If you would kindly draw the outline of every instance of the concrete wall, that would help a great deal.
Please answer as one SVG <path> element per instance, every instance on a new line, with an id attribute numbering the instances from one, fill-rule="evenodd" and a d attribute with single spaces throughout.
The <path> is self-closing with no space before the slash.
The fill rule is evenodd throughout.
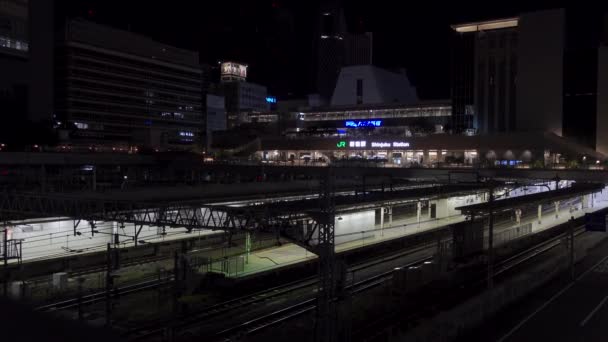
<path id="1" fill-rule="evenodd" d="M 596 132 L 596 151 L 608 155 L 608 129 L 608 46 L 603 45 L 598 48 L 598 70 L 597 101 Z"/>
<path id="2" fill-rule="evenodd" d="M 558 135 L 562 135 L 563 97 L 563 78 L 565 27 L 564 10 L 558 9 L 523 14 L 520 18 L 519 28 L 518 64 L 517 83 L 517 106 L 516 125 L 518 131 L 550 131 Z"/>
<path id="3" fill-rule="evenodd" d="M 368 65 L 361 65 L 342 68 L 331 101 L 331 105 L 357 105 L 357 80 L 362 79 L 362 104 L 387 104 L 394 103 L 407 104 L 417 102 L 417 97 L 415 88 L 411 85 L 406 74 L 402 73 L 395 73 L 376 67 Z"/>
<path id="4" fill-rule="evenodd" d="M 364 233 L 362 237 L 361 231 L 364 230 L 369 231 L 375 227 L 375 210 L 369 210 L 361 212 L 344 214 L 337 214 L 335 222 L 335 235 L 336 233 L 335 243 L 337 244 L 360 239 L 363 237 L 367 237 L 374 233 Z"/>

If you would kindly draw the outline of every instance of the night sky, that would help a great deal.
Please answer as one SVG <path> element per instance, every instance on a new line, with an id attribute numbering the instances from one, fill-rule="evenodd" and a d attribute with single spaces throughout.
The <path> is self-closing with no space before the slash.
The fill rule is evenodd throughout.
<path id="1" fill-rule="evenodd" d="M 235 60 L 249 64 L 249 80 L 268 86 L 269 92 L 282 99 L 304 95 L 313 91 L 313 65 L 315 58 L 313 50 L 317 16 L 321 0 L 265 0 L 199 1 L 173 0 L 169 1 L 111 0 L 56 0 L 60 5 L 57 11 L 58 18 L 81 16 L 102 23 L 144 34 L 159 41 L 200 52 L 202 62 L 217 65 L 218 60 Z M 374 32 L 374 64 L 381 67 L 406 69 L 421 98 L 438 99 L 449 97 L 449 44 L 450 24 L 514 15 L 522 11 L 562 7 L 563 3 L 552 1 L 487 1 L 483 3 L 462 1 L 443 2 L 435 1 L 391 1 L 387 0 L 357 1 L 343 1 L 349 29 Z"/>

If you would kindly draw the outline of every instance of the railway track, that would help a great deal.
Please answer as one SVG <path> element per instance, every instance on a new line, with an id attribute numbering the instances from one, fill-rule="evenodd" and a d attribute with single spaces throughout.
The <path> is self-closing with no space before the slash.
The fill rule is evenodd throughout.
<path id="1" fill-rule="evenodd" d="M 184 330 L 218 316 L 237 310 L 241 310 L 249 306 L 292 293 L 299 290 L 316 287 L 318 281 L 316 276 L 313 276 L 286 284 L 278 286 L 252 294 L 233 299 L 207 307 L 198 312 L 190 313 L 185 317 L 179 319 L 177 323 L 172 326 L 173 330 Z M 164 333 L 165 329 L 159 321 L 155 323 L 130 330 L 123 335 L 132 340 L 142 340 Z M 420 246 L 420 247 L 386 257 L 379 258 L 370 262 L 366 262 L 350 267 L 348 271 L 360 271 L 364 269 L 422 251 L 429 248 L 429 246 Z M 389 271 L 375 275 L 355 284 L 358 288 L 364 285 L 372 287 L 381 283 L 373 284 L 373 282 L 385 277 L 393 271 Z M 430 260 L 430 257 L 424 257 L 424 261 Z"/>
<path id="2" fill-rule="evenodd" d="M 281 323 L 310 312 L 316 309 L 316 298 L 311 298 L 267 314 L 257 317 L 253 319 L 215 333 L 214 338 L 217 339 L 237 335 L 245 335 L 257 332 Z M 394 269 L 368 278 L 364 280 L 346 286 L 346 290 L 353 295 L 361 293 L 378 286 L 391 279 L 395 271 Z M 432 257 L 426 257 L 406 264 L 400 267 L 406 268 L 419 265 L 432 259 Z"/>
<path id="3" fill-rule="evenodd" d="M 255 333 L 300 316 L 313 311 L 316 307 L 316 299 L 312 298 L 295 304 L 242 323 L 236 325 L 227 329 L 222 330 L 215 334 L 214 338 L 219 339 L 231 336 L 245 335 Z M 496 277 L 525 264 L 529 261 L 533 260 L 560 245 L 561 241 L 568 233 L 564 233 L 555 237 L 497 263 L 494 277 Z M 351 285 L 347 287 L 351 294 L 357 294 L 381 285 L 392 278 L 394 270 L 391 270 Z M 421 260 L 402 266 L 406 268 L 420 264 L 427 260 Z M 584 229 L 579 229 L 575 232 L 575 236 L 585 233 Z"/>
<path id="4" fill-rule="evenodd" d="M 43 312 L 50 311 L 64 310 L 74 308 L 80 305 L 89 305 L 106 300 L 107 296 L 107 290 L 85 295 L 79 298 L 73 298 L 36 307 L 34 310 Z M 173 281 L 173 276 L 158 279 L 140 282 L 115 288 L 110 291 L 111 297 L 133 294 L 171 284 Z"/>
<path id="5" fill-rule="evenodd" d="M 205 308 L 198 312 L 190 313 L 171 327 L 177 331 L 186 330 L 200 323 L 221 315 L 272 299 L 287 295 L 296 291 L 315 286 L 317 282 L 316 277 L 310 277 L 294 282 L 278 286 L 255 293 L 225 301 Z M 309 312 L 315 308 L 314 299 L 309 299 L 295 304 L 291 306 L 256 318 L 227 329 L 218 332 L 218 337 L 242 333 L 253 333 Z M 561 234 L 496 264 L 494 276 L 500 275 L 535 257 L 544 253 L 558 245 L 565 234 Z M 80 305 L 89 305 L 106 300 L 107 296 L 106 290 L 95 293 L 38 307 L 36 311 L 50 311 L 74 308 Z M 159 279 L 149 280 L 117 288 L 110 294 L 122 296 L 154 289 L 160 286 L 170 285 L 173 281 L 172 276 Z M 346 288 L 353 294 L 361 293 L 384 283 L 392 277 L 393 270 L 389 270 L 350 285 Z M 123 335 L 133 340 L 140 340 L 164 333 L 165 329 L 159 321 L 152 324 L 129 330 Z M 352 266 L 348 271 L 357 271 L 424 250 L 434 245 L 425 244 L 416 248 Z M 417 260 L 414 264 L 429 260 L 426 257 L 423 261 Z M 582 231 L 578 230 L 576 235 L 580 235 Z M 408 264 L 402 267 L 408 267 L 413 265 Z"/>

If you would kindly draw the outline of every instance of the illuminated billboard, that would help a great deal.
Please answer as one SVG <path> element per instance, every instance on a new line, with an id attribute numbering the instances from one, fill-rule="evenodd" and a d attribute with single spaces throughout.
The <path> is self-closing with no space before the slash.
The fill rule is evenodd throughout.
<path id="1" fill-rule="evenodd" d="M 221 65 L 221 75 L 223 79 L 226 76 L 231 77 L 245 79 L 247 75 L 247 65 L 242 64 L 233 62 L 223 62 Z"/>
<path id="2" fill-rule="evenodd" d="M 382 120 L 346 120 L 345 123 L 345 127 L 355 128 L 366 127 L 381 127 L 382 125 Z"/>

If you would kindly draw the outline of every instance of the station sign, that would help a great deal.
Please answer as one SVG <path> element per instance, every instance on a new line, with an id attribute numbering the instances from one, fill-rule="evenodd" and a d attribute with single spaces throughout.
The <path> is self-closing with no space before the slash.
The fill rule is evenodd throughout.
<path id="1" fill-rule="evenodd" d="M 355 128 L 370 127 L 381 127 L 382 125 L 382 120 L 346 120 L 345 123 L 345 127 Z"/>
<path id="2" fill-rule="evenodd" d="M 411 143 L 403 141 L 372 141 L 368 143 L 366 140 L 360 140 L 352 141 L 354 140 L 349 141 L 341 140 L 336 145 L 337 148 L 347 148 L 345 147 L 354 148 L 368 148 L 366 147 L 383 149 L 390 148 L 409 148 Z"/>
<path id="3" fill-rule="evenodd" d="M 371 143 L 371 147 L 376 148 L 406 148 L 410 147 L 410 143 L 409 142 L 399 141 L 392 141 L 394 142 L 386 141 L 382 141 L 378 142 L 372 141 Z"/>

